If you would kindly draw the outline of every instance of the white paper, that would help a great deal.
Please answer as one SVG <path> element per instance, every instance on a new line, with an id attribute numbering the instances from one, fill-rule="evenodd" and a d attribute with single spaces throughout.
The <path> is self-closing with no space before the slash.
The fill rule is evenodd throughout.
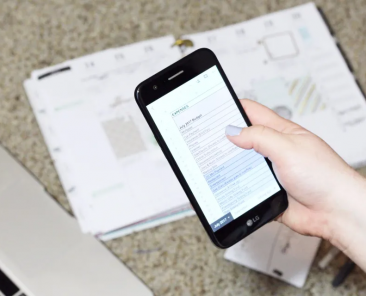
<path id="1" fill-rule="evenodd" d="M 188 200 L 156 142 L 133 97 L 135 87 L 140 82 L 179 59 L 180 53 L 177 48 L 170 48 L 175 38 L 168 36 L 82 57 L 44 70 L 37 70 L 32 73 L 32 80 L 26 82 L 26 87 L 36 93 L 32 95 L 28 92 L 29 98 L 57 169 L 62 183 L 84 232 L 91 232 L 95 234 L 106 233 L 188 204 Z M 70 69 L 39 79 L 49 71 L 56 71 L 60 69 Z"/>
<path id="2" fill-rule="evenodd" d="M 120 229 L 107 233 L 99 235 L 98 238 L 102 240 L 102 241 L 106 241 L 123 236 L 139 231 L 145 230 L 154 227 L 171 222 L 176 221 L 183 218 L 188 217 L 195 215 L 195 212 L 189 207 L 177 212 L 169 213 L 165 213 L 159 217 L 146 220 L 147 221 L 142 221 L 130 226 L 124 227 Z"/>
<path id="3" fill-rule="evenodd" d="M 105 50 L 43 69 L 34 71 L 25 85 L 31 104 L 70 203 L 83 231 L 98 234 L 131 231 L 144 227 L 135 225 L 147 219 L 187 205 L 187 199 L 154 139 L 133 98 L 134 89 L 138 83 L 181 58 L 180 49 L 171 47 L 175 37 L 167 36 L 122 47 Z M 366 129 L 366 105 L 362 94 L 314 4 L 310 3 L 216 30 L 185 36 L 194 42 L 195 46 L 192 50 L 202 47 L 209 47 L 215 52 L 239 97 L 251 98 L 272 108 L 283 116 L 297 122 L 323 138 L 351 165 L 358 167 L 366 163 L 366 137 L 362 137 Z M 155 219 L 143 225 L 155 225 Z"/>
<path id="4" fill-rule="evenodd" d="M 72 174 L 63 160 L 64 154 L 60 152 L 59 148 L 60 144 L 58 138 L 49 122 L 44 103 L 39 94 L 36 83 L 30 79 L 29 79 L 24 82 L 24 87 L 33 110 L 36 115 L 37 120 L 47 146 L 51 157 L 58 172 L 60 180 L 67 195 L 69 202 L 83 232 L 88 232 L 89 226 L 85 216 L 83 212 L 86 207 L 82 196 L 78 195 L 76 190 L 72 190 L 75 186 L 75 181 Z"/>
<path id="5" fill-rule="evenodd" d="M 315 237 L 303 236 L 291 230 L 282 224 L 275 222 L 271 222 L 249 236 L 226 251 L 224 257 L 226 259 L 282 280 L 300 288 L 304 285 L 313 260 L 315 256 L 321 240 Z"/>
<path id="6" fill-rule="evenodd" d="M 268 106 L 281 115 L 298 123 L 321 137 L 352 166 L 360 167 L 366 162 L 366 137 L 361 136 L 366 132 L 366 104 L 364 98 L 334 41 L 314 3 L 299 6 L 267 15 L 244 22 L 210 31 L 183 36 L 193 41 L 194 47 L 190 51 L 203 47 L 207 47 L 214 51 L 239 98 L 250 98 Z"/>

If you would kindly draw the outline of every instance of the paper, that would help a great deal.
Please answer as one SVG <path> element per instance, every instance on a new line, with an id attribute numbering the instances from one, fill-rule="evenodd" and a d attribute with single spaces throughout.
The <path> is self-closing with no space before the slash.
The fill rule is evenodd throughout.
<path id="1" fill-rule="evenodd" d="M 188 200 L 154 138 L 133 97 L 135 87 L 140 82 L 177 60 L 180 56 L 179 49 L 170 47 L 174 40 L 172 35 L 131 45 L 118 49 L 113 49 L 77 59 L 47 69 L 34 71 L 31 79 L 25 83 L 28 95 L 64 188 L 83 231 L 95 234 L 103 234 L 170 211 L 180 212 L 175 209 L 184 208 L 187 213 Z M 163 219 L 154 220 L 154 225 Z"/>
<path id="2" fill-rule="evenodd" d="M 362 137 L 366 130 L 366 108 L 365 99 L 357 85 L 353 75 L 348 68 L 335 42 L 314 3 L 299 6 L 267 15 L 244 22 L 210 31 L 183 36 L 193 41 L 194 47 L 189 52 L 202 47 L 207 47 L 214 51 L 239 98 L 249 98 L 266 105 L 282 116 L 298 123 L 321 137 L 342 157 L 351 165 L 355 167 L 362 167 L 366 162 L 366 137 Z"/>
<path id="3" fill-rule="evenodd" d="M 145 230 L 159 225 L 164 224 L 171 222 L 176 221 L 183 218 L 195 215 L 195 213 L 189 205 L 180 209 L 168 212 L 164 212 L 164 213 L 156 217 L 137 222 L 137 223 L 109 232 L 97 236 L 103 241 L 106 241 L 123 236 L 130 234 L 134 232 Z"/>
<path id="4" fill-rule="evenodd" d="M 166 36 L 92 54 L 33 72 L 30 79 L 24 83 L 31 104 L 70 203 L 83 231 L 97 235 L 102 239 L 132 232 L 194 214 L 188 207 L 188 201 L 141 114 L 133 98 L 134 89 L 140 82 L 181 58 L 180 49 L 171 46 L 174 42 L 174 36 Z M 321 137 L 352 166 L 359 167 L 366 163 L 366 137 L 362 137 L 366 129 L 366 106 L 364 98 L 315 5 L 310 3 L 219 29 L 185 36 L 193 41 L 195 46 L 191 51 L 203 47 L 208 47 L 216 53 L 232 85 L 240 98 L 250 98 L 268 106 L 284 117 L 293 120 Z"/>
<path id="5" fill-rule="evenodd" d="M 291 230 L 282 224 L 275 222 L 271 222 L 249 236 L 226 251 L 224 257 L 226 259 L 282 280 L 295 286 L 300 288 L 304 285 L 313 260 L 315 256 L 321 240 L 315 237 L 303 236 Z"/>

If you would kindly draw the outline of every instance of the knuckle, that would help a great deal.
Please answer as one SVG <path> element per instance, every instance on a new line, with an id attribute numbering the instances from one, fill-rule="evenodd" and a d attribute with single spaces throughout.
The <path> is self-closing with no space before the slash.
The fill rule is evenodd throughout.
<path id="1" fill-rule="evenodd" d="M 268 129 L 267 127 L 260 125 L 258 126 L 256 126 L 258 134 L 261 135 L 263 135 Z"/>
<path id="2" fill-rule="evenodd" d="M 253 133 L 253 149 L 258 152 L 259 151 L 261 151 L 261 147 L 262 139 L 267 136 L 266 135 L 268 132 L 268 128 L 264 127 L 266 126 L 261 126 L 257 125 L 259 126 L 254 126 Z"/>

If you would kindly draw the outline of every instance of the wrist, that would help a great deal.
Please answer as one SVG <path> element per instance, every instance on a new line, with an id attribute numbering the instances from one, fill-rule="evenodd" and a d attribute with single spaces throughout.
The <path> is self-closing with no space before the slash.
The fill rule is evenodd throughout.
<path id="1" fill-rule="evenodd" d="M 323 237 L 328 240 L 364 269 L 366 269 L 366 253 L 363 248 L 366 244 L 366 217 L 365 213 L 366 209 L 366 179 L 353 170 L 341 182 L 342 186 L 334 196 L 331 201 L 333 204 L 327 216 L 327 230 Z"/>

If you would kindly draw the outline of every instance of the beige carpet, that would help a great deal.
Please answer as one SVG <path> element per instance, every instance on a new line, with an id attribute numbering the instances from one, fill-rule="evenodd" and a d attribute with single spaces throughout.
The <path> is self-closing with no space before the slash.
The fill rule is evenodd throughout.
<path id="1" fill-rule="evenodd" d="M 5 146 L 40 179 L 52 196 L 68 209 L 68 204 L 42 137 L 22 87 L 22 82 L 33 70 L 93 52 L 171 33 L 176 35 L 202 31 L 242 21 L 267 13 L 300 4 L 305 1 L 275 0 L 241 1 L 237 0 L 215 1 L 171 1 L 101 0 L 97 1 L 55 0 L 0 0 L 0 142 Z M 224 260 L 222 251 L 213 247 L 196 218 L 190 218 L 108 242 L 108 247 L 144 281 L 158 295 L 366 295 L 366 275 L 357 268 L 343 286 L 335 290 L 331 288 L 330 282 L 344 260 L 341 255 L 324 271 L 319 270 L 316 263 L 329 247 L 328 243 L 323 243 L 304 289 L 297 289 L 279 281 Z M 366 0 L 338 1 L 316 1 L 324 10 L 354 68 L 362 86 L 366 89 Z"/>

